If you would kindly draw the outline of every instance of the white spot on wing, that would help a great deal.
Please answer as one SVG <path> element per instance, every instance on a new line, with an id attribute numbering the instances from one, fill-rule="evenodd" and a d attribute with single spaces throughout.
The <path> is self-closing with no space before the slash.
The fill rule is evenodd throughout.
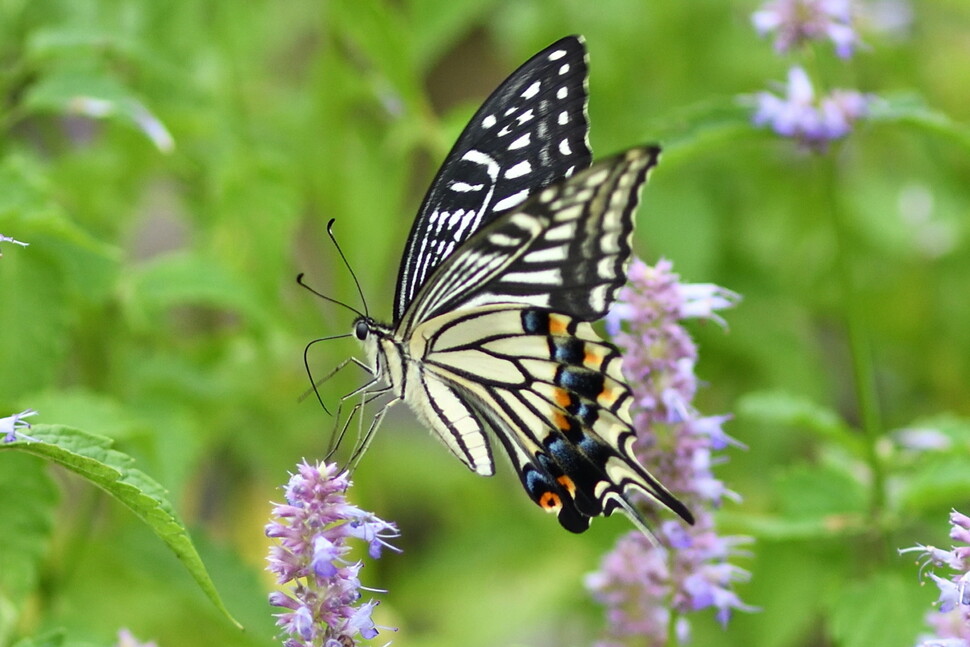
<path id="1" fill-rule="evenodd" d="M 573 221 L 581 216 L 583 209 L 583 204 L 576 204 L 565 208 L 552 205 L 552 207 L 556 212 L 554 215 L 554 221 L 559 222 L 564 222 Z"/>
<path id="2" fill-rule="evenodd" d="M 557 262 L 566 260 L 567 250 L 567 246 L 558 246 L 554 247 L 542 249 L 526 254 L 523 258 L 524 262 L 533 263 Z"/>
<path id="3" fill-rule="evenodd" d="M 561 59 L 568 53 L 564 50 L 557 50 L 550 53 L 548 57 L 548 61 L 555 61 Z"/>
<path id="4" fill-rule="evenodd" d="M 449 189 L 456 192 L 464 192 L 479 191 L 484 188 L 484 184 L 478 184 L 472 185 L 465 182 L 460 181 L 456 181 L 449 185 Z"/>
<path id="5" fill-rule="evenodd" d="M 530 109 L 521 114 L 516 117 L 516 119 L 520 125 L 524 124 L 531 120 L 534 116 L 533 110 L 530 107 Z"/>
<path id="6" fill-rule="evenodd" d="M 506 179 L 514 179 L 525 175 L 531 172 L 532 168 L 528 160 L 523 160 L 506 170 L 504 175 Z"/>
<path id="7" fill-rule="evenodd" d="M 594 288 L 589 295 L 589 303 L 592 309 L 596 311 L 606 311 L 607 299 L 609 289 L 609 285 L 601 285 Z"/>
<path id="8" fill-rule="evenodd" d="M 514 150 L 518 149 L 523 148 L 529 145 L 531 138 L 531 133 L 527 132 L 511 143 L 508 147 L 509 150 Z"/>
<path id="9" fill-rule="evenodd" d="M 559 74 L 562 75 L 566 74 L 570 70 L 570 66 L 568 63 L 564 63 L 559 69 Z"/>
<path id="10" fill-rule="evenodd" d="M 519 283 L 553 285 L 562 283 L 561 273 L 558 267 L 546 270 L 527 272 L 509 272 L 501 276 L 501 282 L 515 282 Z"/>
<path id="11" fill-rule="evenodd" d="M 616 274 L 615 259 L 611 256 L 607 256 L 600 259 L 597 264 L 597 275 L 604 280 L 611 280 L 616 278 Z"/>
<path id="12" fill-rule="evenodd" d="M 620 239 L 620 233 L 616 231 L 611 231 L 609 232 L 604 232 L 600 237 L 600 247 L 602 252 L 608 254 L 618 254 L 620 251 L 620 247 L 619 243 Z"/>
<path id="13" fill-rule="evenodd" d="M 609 169 L 601 169 L 601 170 L 591 175 L 586 178 L 585 183 L 588 186 L 594 186 L 602 184 L 606 179 L 609 174 Z"/>
<path id="14" fill-rule="evenodd" d="M 558 89 L 556 94 L 557 98 L 561 100 L 565 99 L 568 95 L 568 88 L 564 86 Z"/>
<path id="15" fill-rule="evenodd" d="M 488 241 L 495 245 L 505 247 L 513 247 L 518 245 L 521 241 L 518 239 L 500 232 L 496 232 L 488 236 Z"/>
<path id="16" fill-rule="evenodd" d="M 558 125 L 566 125 L 569 121 L 569 115 L 567 111 L 561 111 L 558 117 Z"/>
<path id="17" fill-rule="evenodd" d="M 529 189 L 524 189 L 502 199 L 494 205 L 494 211 L 501 211 L 516 206 L 522 202 L 529 196 Z"/>
<path id="18" fill-rule="evenodd" d="M 490 114 L 483 118 L 482 122 L 482 127 L 487 129 L 493 127 L 497 123 L 497 119 L 494 115 Z"/>
<path id="19" fill-rule="evenodd" d="M 573 238 L 575 230 L 575 221 L 570 221 L 560 225 L 556 226 L 546 231 L 544 238 L 547 240 L 552 241 L 569 240 Z"/>
<path id="20" fill-rule="evenodd" d="M 522 92 L 521 97 L 528 100 L 537 95 L 539 91 L 541 86 L 540 81 L 535 81 L 527 88 Z"/>
<path id="21" fill-rule="evenodd" d="M 559 149 L 560 153 L 567 156 L 572 154 L 571 148 L 567 139 L 562 139 L 559 144 Z"/>
<path id="22" fill-rule="evenodd" d="M 492 157 L 475 149 L 471 149 L 464 154 L 461 159 L 467 161 L 481 165 L 486 167 L 486 172 L 492 180 L 497 179 L 499 172 L 499 166 Z"/>

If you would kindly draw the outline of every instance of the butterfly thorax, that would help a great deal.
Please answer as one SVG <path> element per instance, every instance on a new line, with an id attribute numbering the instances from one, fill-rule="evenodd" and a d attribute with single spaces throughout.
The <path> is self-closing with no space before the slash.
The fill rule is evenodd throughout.
<path id="1" fill-rule="evenodd" d="M 363 346 L 367 362 L 376 378 L 390 385 L 397 396 L 403 399 L 405 384 L 405 364 L 411 356 L 404 342 L 395 332 L 395 329 L 370 317 L 365 316 L 356 318 L 353 324 L 354 334 Z"/>

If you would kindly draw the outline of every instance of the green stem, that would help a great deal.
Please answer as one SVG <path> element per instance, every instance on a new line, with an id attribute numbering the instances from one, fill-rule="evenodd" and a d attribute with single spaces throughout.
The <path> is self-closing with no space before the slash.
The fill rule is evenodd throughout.
<path id="1" fill-rule="evenodd" d="M 680 613 L 674 609 L 672 598 L 668 602 L 668 607 L 670 610 L 670 614 L 668 624 L 668 632 L 666 646 L 669 647 L 680 647 L 680 641 L 677 635 L 677 624 L 680 617 Z"/>
<path id="2" fill-rule="evenodd" d="M 825 168 L 826 199 L 829 205 L 836 242 L 836 259 L 843 310 L 845 314 L 855 390 L 863 430 L 867 441 L 867 459 L 872 475 L 872 488 L 869 512 L 873 520 L 880 518 L 885 504 L 885 470 L 878 453 L 878 444 L 882 434 L 882 427 L 865 309 L 860 301 L 852 253 L 851 236 L 839 198 L 838 187 L 837 151 L 832 151 L 822 158 Z"/>

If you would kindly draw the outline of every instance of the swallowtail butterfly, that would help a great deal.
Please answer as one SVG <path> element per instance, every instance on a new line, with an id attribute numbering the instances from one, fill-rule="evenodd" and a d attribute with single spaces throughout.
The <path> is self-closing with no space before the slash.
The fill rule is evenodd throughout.
<path id="1" fill-rule="evenodd" d="M 469 469 L 485 477 L 494 473 L 493 447 L 485 433 L 489 427 L 515 468 L 528 495 L 572 532 L 586 531 L 592 517 L 623 511 L 650 535 L 629 496 L 637 491 L 693 523 L 691 513 L 636 460 L 633 451 L 635 436 L 630 416 L 631 394 L 622 377 L 620 351 L 599 337 L 590 323 L 605 316 L 626 276 L 639 191 L 660 153 L 657 146 L 638 147 L 592 164 L 588 140 L 586 51 L 581 36 L 565 37 L 532 57 L 501 84 L 475 113 L 442 165 L 425 198 L 407 240 L 397 282 L 392 324 L 386 325 L 364 315 L 355 320 L 353 332 L 363 343 L 372 372 L 396 396 L 386 406 L 403 400 Z"/>

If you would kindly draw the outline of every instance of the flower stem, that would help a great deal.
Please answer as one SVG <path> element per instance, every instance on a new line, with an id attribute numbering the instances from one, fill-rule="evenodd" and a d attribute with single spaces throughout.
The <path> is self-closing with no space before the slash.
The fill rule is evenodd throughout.
<path id="1" fill-rule="evenodd" d="M 846 322 L 854 385 L 861 425 L 867 441 L 867 460 L 872 474 L 871 493 L 869 510 L 870 518 L 877 521 L 885 506 L 885 478 L 884 467 L 878 453 L 878 443 L 882 434 L 882 427 L 865 309 L 859 298 L 859 293 L 853 260 L 851 235 L 845 219 L 846 215 L 839 200 L 838 185 L 837 150 L 833 150 L 827 155 L 821 157 L 825 170 L 826 199 L 830 210 L 835 240 L 837 270 L 839 277 L 842 306 Z"/>
<path id="2" fill-rule="evenodd" d="M 677 626 L 681 613 L 675 609 L 672 599 L 672 595 L 668 607 L 670 612 L 667 630 L 667 638 L 666 647 L 681 647 L 681 642 L 677 630 Z"/>

